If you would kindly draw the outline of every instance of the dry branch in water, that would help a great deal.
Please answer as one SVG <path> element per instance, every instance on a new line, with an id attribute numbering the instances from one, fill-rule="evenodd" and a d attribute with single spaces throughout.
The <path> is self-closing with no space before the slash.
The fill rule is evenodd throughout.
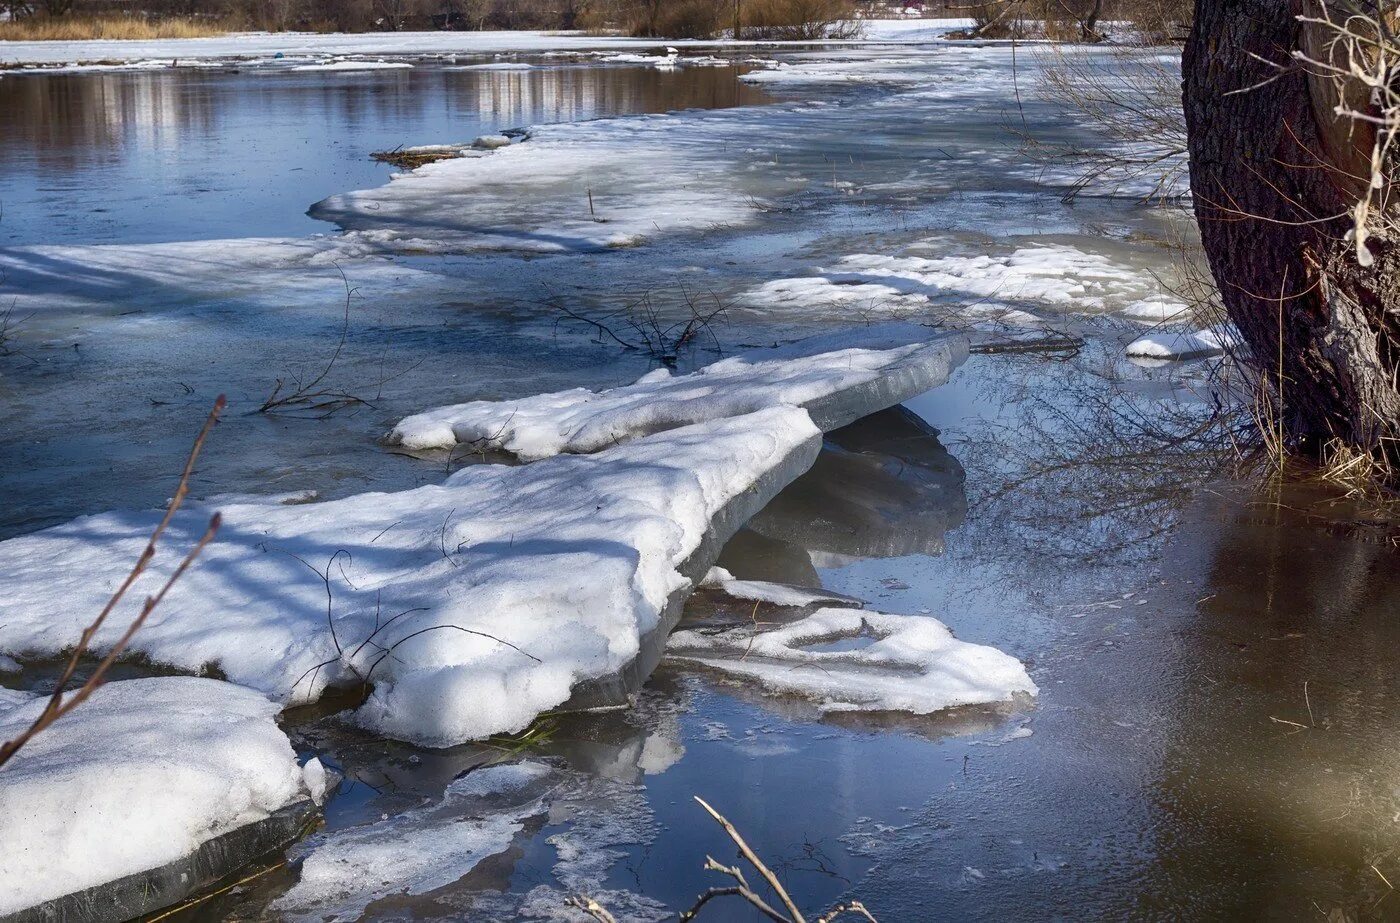
<path id="1" fill-rule="evenodd" d="M 730 876 L 735 885 L 710 888 L 701 894 L 690 908 L 679 915 L 680 923 L 694 920 L 711 901 L 723 897 L 740 897 L 761 915 L 774 923 L 807 923 L 807 919 L 776 876 L 747 843 L 734 825 L 699 796 L 695 800 L 722 828 L 734 844 L 740 855 L 764 880 L 784 909 L 778 910 L 750 885 L 740 865 L 726 866 L 707 855 L 704 869 Z M 853 900 L 841 903 L 814 919 L 814 923 L 832 923 L 845 915 L 853 915 L 871 923 L 879 923 L 861 901 Z M 586 896 L 575 896 L 567 899 L 566 904 L 582 911 L 600 923 L 617 923 L 615 917 L 594 899 Z"/>
<path id="2" fill-rule="evenodd" d="M 95 619 L 83 631 L 43 711 L 20 735 L 0 745 L 0 767 L 10 760 L 32 738 L 86 701 L 103 682 L 108 671 L 126 650 L 132 639 L 173 586 L 183 575 L 213 538 L 220 525 L 220 516 L 215 512 L 204 533 L 154 595 L 147 597 L 139 612 L 84 683 L 66 697 L 65 692 L 98 631 L 134 583 L 148 568 L 155 555 L 157 544 L 186 498 L 193 469 L 206 439 L 227 403 L 221 394 L 195 440 L 176 489 L 161 520 L 152 533 L 145 548 L 131 570 Z"/>

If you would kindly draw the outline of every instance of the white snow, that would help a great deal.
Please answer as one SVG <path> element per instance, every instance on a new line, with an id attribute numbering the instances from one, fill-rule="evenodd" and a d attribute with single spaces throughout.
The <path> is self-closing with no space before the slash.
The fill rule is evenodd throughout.
<path id="1" fill-rule="evenodd" d="M 525 142 L 502 147 L 485 157 L 439 161 L 400 175 L 379 188 L 341 193 L 312 206 L 311 214 L 355 232 L 360 241 L 372 246 L 434 252 L 492 249 L 549 252 L 593 251 L 641 245 L 660 235 L 750 223 L 764 202 L 734 180 L 728 161 L 712 156 L 719 124 L 712 127 L 705 114 L 689 118 L 655 115 L 533 126 Z"/>
<path id="2" fill-rule="evenodd" d="M 564 453 L 588 453 L 630 439 L 697 422 L 741 415 L 767 407 L 800 405 L 927 363 L 943 362 L 945 375 L 957 362 L 949 340 L 913 325 L 882 325 L 841 331 L 802 340 L 775 349 L 755 350 L 718 361 L 695 372 L 677 376 L 662 368 L 649 373 L 630 385 L 599 392 L 580 388 L 508 401 L 478 401 L 434 409 L 404 419 L 390 433 L 387 441 L 416 449 L 447 447 L 462 443 L 502 449 L 529 461 Z"/>
<path id="3" fill-rule="evenodd" d="M 398 814 L 382 822 L 315 835 L 294 848 L 291 858 L 304 857 L 298 883 L 271 907 L 285 919 L 325 921 L 357 920 L 369 903 L 391 895 L 415 895 L 435 890 L 459 880 L 484 859 L 507 850 L 528 817 L 543 811 L 538 792 L 532 791 L 552 773 L 547 764 L 526 762 L 479 769 L 451 783 L 438 803 Z M 501 809 L 487 810 L 490 798 L 521 794 L 523 802 Z"/>
<path id="4" fill-rule="evenodd" d="M 523 728 L 540 713 L 565 702 L 577 682 L 615 673 L 638 654 L 640 637 L 655 626 L 669 595 L 687 584 L 676 568 L 699 547 L 717 511 L 818 436 L 804 410 L 777 407 L 746 415 L 680 428 L 591 456 L 557 458 L 530 467 L 472 466 L 450 477 L 444 485 L 309 504 L 246 503 L 225 505 L 222 532 L 134 640 L 132 651 L 192 672 L 215 663 L 232 679 L 286 702 L 315 699 L 330 681 L 351 682 L 372 669 L 373 693 L 356 720 L 385 735 L 437 747 Z M 72 641 L 139 553 L 159 513 L 106 513 L 0 543 L 0 651 L 50 655 Z M 205 522 L 210 510 L 190 505 L 177 516 L 148 578 L 161 581 Z M 111 644 L 125 620 L 119 611 L 94 641 L 99 653 Z M 381 647 L 395 646 L 393 656 L 380 660 Z"/>
<path id="5" fill-rule="evenodd" d="M 31 740 L 0 772 L 0 914 L 12 913 L 41 902 L 178 860 L 217 835 L 262 819 L 306 795 L 306 786 L 291 745 L 274 720 L 280 707 L 254 691 L 214 680 L 186 677 L 164 677 L 113 682 L 99 688 L 88 701 Z M 0 739 L 10 739 L 44 708 L 42 699 L 0 714 Z"/>
<path id="6" fill-rule="evenodd" d="M 810 314 L 820 311 L 838 311 L 854 316 L 867 312 L 874 314 L 904 314 L 928 309 L 930 302 L 929 296 L 919 293 L 907 294 L 894 287 L 878 283 L 838 284 L 827 278 L 816 276 L 776 279 L 742 293 L 738 299 L 745 306 L 762 309 L 767 313 L 791 311 L 795 313 Z"/>
<path id="7" fill-rule="evenodd" d="M 688 631 L 673 633 L 667 649 L 671 656 L 756 681 L 774 692 L 798 695 L 815 700 L 824 711 L 898 711 L 927 714 L 955 706 L 1012 701 L 1017 693 L 1037 695 L 1038 689 L 1018 660 L 994 648 L 956 640 L 944 624 L 929 616 L 896 615 L 841 608 L 823 608 L 798 621 L 771 629 L 742 626 L 717 634 Z M 870 643 L 841 650 L 813 650 L 815 645 L 845 639 Z"/>
<path id="8" fill-rule="evenodd" d="M 858 254 L 845 257 L 830 269 L 819 270 L 829 281 L 840 283 L 879 284 L 908 295 L 939 293 L 1020 302 L 1032 302 L 1078 310 L 1104 311 L 1125 300 L 1139 301 L 1154 294 L 1155 282 L 1133 267 L 1071 245 L 1050 243 L 1023 246 L 1006 255 L 981 254 L 928 257 L 906 255 Z"/>
<path id="9" fill-rule="evenodd" d="M 13 709 L 30 701 L 36 696 L 32 693 L 0 686 L 0 718 Z M 0 741 L 9 738 L 0 737 Z"/>
<path id="10" fill-rule="evenodd" d="M 1239 346 L 1242 342 L 1236 328 L 1231 324 L 1220 324 L 1200 330 L 1190 331 L 1158 331 L 1142 336 L 1128 345 L 1127 354 L 1131 357 L 1160 360 L 1184 360 L 1219 355 Z"/>
<path id="11" fill-rule="evenodd" d="M 823 603 L 861 608 L 862 602 L 853 598 L 819 589 L 774 582 L 738 579 L 724 568 L 712 567 L 700 585 L 718 591 L 734 598 L 789 607 L 802 607 Z"/>

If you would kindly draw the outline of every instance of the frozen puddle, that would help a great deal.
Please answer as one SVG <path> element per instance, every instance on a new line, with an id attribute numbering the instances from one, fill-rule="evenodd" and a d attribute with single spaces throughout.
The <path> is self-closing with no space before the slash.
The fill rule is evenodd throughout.
<path id="1" fill-rule="evenodd" d="M 941 621 L 925 616 L 892 615 L 864 610 L 825 607 L 800 620 L 775 628 L 740 626 L 719 633 L 691 630 L 674 633 L 668 646 L 670 656 L 759 683 L 769 691 L 813 699 L 823 711 L 898 711 L 924 715 L 957 706 L 1012 702 L 1017 694 L 1036 695 L 1039 691 L 1020 662 L 995 648 L 958 641 Z"/>
<path id="2" fill-rule="evenodd" d="M 274 719 L 281 707 L 255 691 L 214 680 L 184 676 L 118 681 L 99 688 L 87 702 L 37 736 L 4 767 L 0 787 L 0 916 L 26 911 L 18 919 L 129 919 L 174 903 L 254 859 L 295 839 L 314 815 L 324 791 L 324 772 L 317 761 L 300 768 L 291 744 Z M 6 710 L 0 703 L 0 740 L 9 740 L 36 718 L 46 700 L 35 698 Z"/>
<path id="3" fill-rule="evenodd" d="M 527 467 L 477 466 L 457 472 L 443 485 L 308 504 L 236 503 L 223 506 L 224 527 L 198 563 L 172 591 L 155 617 L 134 639 L 133 650 L 192 673 L 214 664 L 230 678 L 289 704 L 317 698 L 331 683 L 374 687 L 355 720 L 378 733 L 424 745 L 445 746 L 526 727 L 538 714 L 566 704 L 617 704 L 649 674 L 689 588 L 707 572 L 721 544 L 780 489 L 810 466 L 821 445 L 818 429 L 800 408 L 781 407 L 679 429 L 590 456 L 563 457 Z M 17 655 L 53 655 L 71 642 L 142 547 L 159 513 L 104 513 L 0 544 L 0 595 L 6 600 L 0 648 Z M 194 507 L 175 517 L 166 544 L 180 548 L 202 529 L 209 510 Z M 151 580 L 163 580 L 176 554 L 168 551 L 152 569 Z M 120 617 L 93 644 L 98 652 L 113 642 Z"/>
<path id="4" fill-rule="evenodd" d="M 625 441 L 689 424 L 741 415 L 768 407 L 787 405 L 804 407 L 822 431 L 835 429 L 939 386 L 967 356 L 968 344 L 961 336 L 938 334 L 917 325 L 889 324 L 810 337 L 775 349 L 756 350 L 719 361 L 688 375 L 675 376 L 661 368 L 630 385 L 597 393 L 580 388 L 510 401 L 478 401 L 439 408 L 406 418 L 391 431 L 388 441 L 415 449 L 451 447 L 460 443 L 483 449 L 502 449 L 528 461 L 565 453 L 588 453 Z"/>

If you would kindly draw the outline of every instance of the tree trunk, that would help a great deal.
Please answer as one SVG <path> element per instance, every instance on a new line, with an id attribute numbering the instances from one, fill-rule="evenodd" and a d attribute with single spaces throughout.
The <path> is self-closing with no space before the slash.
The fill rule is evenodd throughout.
<path id="1" fill-rule="evenodd" d="M 1349 213 L 1363 191 L 1374 136 L 1368 128 L 1332 114 L 1338 87 L 1294 64 L 1290 55 L 1301 48 L 1320 58 L 1319 34 L 1296 18 L 1312 0 L 1197 0 L 1195 22 L 1183 56 L 1183 91 L 1194 205 L 1206 256 L 1230 319 L 1236 324 L 1272 395 L 1280 395 L 1284 426 L 1298 447 L 1323 457 L 1340 447 L 1363 451 L 1391 463 L 1400 462 L 1400 247 L 1383 236 L 1370 238 L 1375 265 L 1362 269 L 1346 236 L 1352 222 Z"/>

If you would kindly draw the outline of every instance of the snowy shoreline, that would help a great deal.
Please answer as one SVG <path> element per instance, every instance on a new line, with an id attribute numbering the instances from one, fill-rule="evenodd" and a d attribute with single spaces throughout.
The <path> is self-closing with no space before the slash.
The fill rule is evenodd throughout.
<path id="1" fill-rule="evenodd" d="M 944 39 L 949 31 L 966 27 L 968 20 L 874 20 L 868 21 L 866 38 L 799 42 L 647 39 L 590 34 L 583 32 L 517 31 L 362 33 L 237 33 L 224 36 L 182 39 L 0 42 L 0 67 L 42 66 L 46 67 L 120 65 L 163 61 L 241 63 L 274 63 L 273 56 L 348 55 L 430 57 L 653 49 L 668 45 L 691 50 L 706 49 L 754 50 L 759 48 L 920 44 Z"/>

